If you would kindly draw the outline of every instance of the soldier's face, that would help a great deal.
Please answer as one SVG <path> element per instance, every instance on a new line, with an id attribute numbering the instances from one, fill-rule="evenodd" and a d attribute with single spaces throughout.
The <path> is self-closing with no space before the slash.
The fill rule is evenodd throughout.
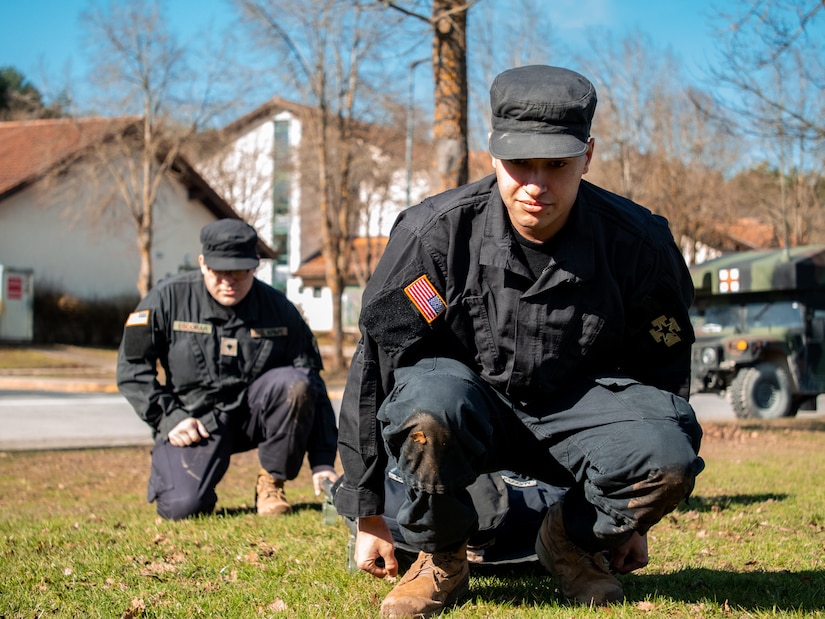
<path id="1" fill-rule="evenodd" d="M 563 227 L 575 202 L 582 175 L 588 171 L 594 144 L 591 138 L 586 153 L 580 157 L 556 159 L 531 159 L 501 160 L 493 158 L 493 164 L 498 181 L 498 187 L 512 224 L 518 233 L 529 240 L 543 242 L 549 239 Z"/>
<path id="2" fill-rule="evenodd" d="M 211 296 L 220 304 L 226 306 L 232 306 L 240 302 L 251 290 L 254 278 L 254 269 L 230 271 L 218 271 L 210 269 L 205 263 L 202 254 L 199 258 L 199 263 L 206 287 Z"/>

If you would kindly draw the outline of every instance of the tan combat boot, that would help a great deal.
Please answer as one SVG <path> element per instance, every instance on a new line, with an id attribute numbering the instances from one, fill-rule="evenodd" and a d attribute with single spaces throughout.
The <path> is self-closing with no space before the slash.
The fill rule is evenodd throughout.
<path id="1" fill-rule="evenodd" d="M 381 606 L 381 616 L 394 619 L 418 617 L 429 617 L 440 612 L 466 594 L 469 588 L 469 567 L 466 551 L 466 543 L 455 552 L 427 553 L 421 552 L 404 576 L 387 596 Z"/>
<path id="2" fill-rule="evenodd" d="M 601 553 L 589 554 L 571 542 L 568 538 L 563 524 L 561 504 L 558 503 L 550 507 L 545 517 L 536 540 L 536 552 L 540 562 L 558 581 L 564 596 L 586 605 L 602 605 L 623 600 L 624 596 L 620 582 L 611 574 L 605 556 Z"/>
<path id="3" fill-rule="evenodd" d="M 285 482 L 282 480 L 276 480 L 273 476 L 263 469 L 261 469 L 258 476 L 256 487 L 256 496 L 255 500 L 258 514 L 268 516 L 282 515 L 291 513 L 292 509 L 286 498 L 284 487 Z"/>

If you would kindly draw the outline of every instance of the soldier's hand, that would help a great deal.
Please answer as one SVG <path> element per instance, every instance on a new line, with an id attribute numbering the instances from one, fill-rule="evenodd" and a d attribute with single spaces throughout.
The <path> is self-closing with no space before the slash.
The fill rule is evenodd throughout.
<path id="1" fill-rule="evenodd" d="M 320 495 L 322 491 L 322 484 L 324 480 L 328 480 L 332 484 L 338 479 L 338 475 L 335 471 L 333 467 L 325 465 L 321 465 L 312 468 L 312 481 L 316 497 Z"/>
<path id="2" fill-rule="evenodd" d="M 609 552 L 610 567 L 617 573 L 625 574 L 648 565 L 648 548 L 647 537 L 634 532 L 633 536 L 621 546 Z"/>
<path id="3" fill-rule="evenodd" d="M 359 517 L 355 551 L 355 557 L 356 565 L 361 569 L 379 578 L 395 578 L 398 571 L 398 565 L 394 552 L 394 546 L 391 534 L 382 516 Z"/>
<path id="4" fill-rule="evenodd" d="M 208 438 L 209 434 L 203 423 L 199 419 L 193 418 L 187 418 L 179 423 L 169 432 L 168 437 L 169 442 L 174 446 L 182 447 L 191 445 L 200 442 L 201 439 Z"/>

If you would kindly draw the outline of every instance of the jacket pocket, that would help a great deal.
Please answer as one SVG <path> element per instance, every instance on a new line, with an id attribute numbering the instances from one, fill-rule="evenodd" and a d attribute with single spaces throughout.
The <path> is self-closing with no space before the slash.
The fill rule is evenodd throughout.
<path id="1" fill-rule="evenodd" d="M 488 375 L 497 375 L 503 371 L 504 365 L 497 344 L 496 334 L 492 327 L 491 321 L 483 297 L 479 296 L 464 297 L 463 304 L 471 320 L 474 339 L 480 363 Z"/>

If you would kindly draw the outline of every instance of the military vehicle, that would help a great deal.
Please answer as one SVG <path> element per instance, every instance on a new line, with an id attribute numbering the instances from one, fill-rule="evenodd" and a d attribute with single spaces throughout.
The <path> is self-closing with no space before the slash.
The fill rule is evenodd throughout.
<path id="1" fill-rule="evenodd" d="M 691 274 L 697 294 L 691 312 L 697 339 L 692 351 L 692 392 L 712 392 L 728 396 L 735 414 L 740 418 L 775 418 L 793 416 L 800 410 L 816 410 L 816 399 L 825 389 L 825 245 L 811 245 L 798 248 L 737 252 L 691 267 Z"/>

